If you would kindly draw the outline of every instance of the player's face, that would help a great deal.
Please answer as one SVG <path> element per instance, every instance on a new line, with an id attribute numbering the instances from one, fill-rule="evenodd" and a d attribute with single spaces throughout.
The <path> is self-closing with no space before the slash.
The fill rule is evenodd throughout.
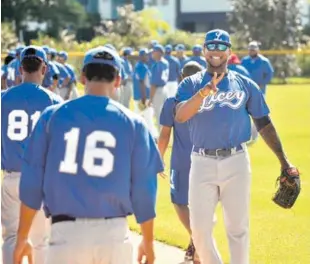
<path id="1" fill-rule="evenodd" d="M 231 51 L 229 47 L 223 44 L 209 44 L 205 46 L 204 50 L 205 58 L 208 64 L 214 68 L 218 68 L 222 66 L 226 63 L 227 63 L 229 57 L 231 53 Z"/>
<path id="2" fill-rule="evenodd" d="M 152 58 L 155 60 L 159 60 L 161 56 L 161 52 L 159 51 L 153 51 L 152 54 Z"/>
<path id="3" fill-rule="evenodd" d="M 147 61 L 148 63 L 149 58 L 150 57 L 146 54 L 142 56 L 141 59 L 142 61 L 146 63 Z"/>
<path id="4" fill-rule="evenodd" d="M 257 50 L 253 49 L 249 49 L 249 56 L 253 57 L 257 56 L 258 52 Z"/>
<path id="5" fill-rule="evenodd" d="M 176 55 L 177 53 L 177 57 L 183 57 L 184 53 L 184 51 L 182 50 L 178 51 L 177 51 Z"/>

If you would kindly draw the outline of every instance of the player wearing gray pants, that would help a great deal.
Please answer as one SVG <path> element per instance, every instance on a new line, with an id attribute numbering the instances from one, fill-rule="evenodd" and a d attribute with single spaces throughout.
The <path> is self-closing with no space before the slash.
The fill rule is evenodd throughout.
<path id="1" fill-rule="evenodd" d="M 124 85 L 121 86 L 120 95 L 120 103 L 126 107 L 129 108 L 130 101 L 132 96 L 132 81 L 129 79 L 127 79 L 124 84 Z"/>

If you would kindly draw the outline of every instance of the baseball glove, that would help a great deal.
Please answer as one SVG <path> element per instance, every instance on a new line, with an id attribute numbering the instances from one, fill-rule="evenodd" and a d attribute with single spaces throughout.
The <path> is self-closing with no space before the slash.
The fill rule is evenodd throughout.
<path id="1" fill-rule="evenodd" d="M 138 105 L 139 110 L 141 111 L 145 110 L 147 106 L 145 105 L 147 104 L 143 104 L 141 100 Z"/>
<path id="2" fill-rule="evenodd" d="M 274 196 L 272 200 L 278 205 L 281 207 L 288 209 L 292 207 L 297 199 L 301 189 L 300 184 L 299 172 L 298 172 L 297 168 L 289 168 L 283 170 L 280 176 L 277 180 L 278 186 L 279 184 L 278 189 Z"/>

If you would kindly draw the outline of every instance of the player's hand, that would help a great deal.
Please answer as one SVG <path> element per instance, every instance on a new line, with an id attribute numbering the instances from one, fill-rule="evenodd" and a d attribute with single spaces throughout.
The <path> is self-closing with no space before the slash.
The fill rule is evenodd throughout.
<path id="1" fill-rule="evenodd" d="M 13 258 L 14 258 L 14 264 L 22 264 L 23 262 L 23 258 L 26 257 L 28 261 L 28 264 L 34 264 L 33 259 L 32 246 L 29 240 L 27 239 L 17 239 L 16 246 L 15 246 Z"/>
<path id="2" fill-rule="evenodd" d="M 149 241 L 142 240 L 139 246 L 138 251 L 138 259 L 137 259 L 139 264 L 146 264 L 144 263 L 150 264 L 154 264 L 155 258 L 153 243 L 153 241 L 149 242 Z"/>
<path id="3" fill-rule="evenodd" d="M 210 82 L 204 87 L 202 89 L 203 94 L 207 95 L 206 96 L 210 94 L 215 94 L 218 90 L 217 86 L 221 80 L 222 80 L 225 75 L 224 71 L 218 78 L 218 75 L 215 71 L 213 75 L 213 76 Z"/>
<path id="4" fill-rule="evenodd" d="M 152 107 L 152 101 L 150 99 L 147 104 L 148 107 Z"/>

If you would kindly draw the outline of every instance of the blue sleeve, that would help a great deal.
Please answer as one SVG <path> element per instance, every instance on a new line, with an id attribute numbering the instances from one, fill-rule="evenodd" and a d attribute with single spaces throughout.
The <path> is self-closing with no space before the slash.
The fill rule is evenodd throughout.
<path id="1" fill-rule="evenodd" d="M 27 206 L 33 209 L 38 210 L 40 209 L 43 201 L 43 185 L 44 179 L 45 165 L 48 148 L 48 139 L 47 134 L 46 125 L 51 114 L 50 108 L 49 106 L 42 114 L 29 138 L 24 154 L 22 166 L 21 176 L 19 189 L 20 193 L 20 200 Z"/>
<path id="2" fill-rule="evenodd" d="M 176 96 L 176 98 L 178 102 L 185 101 L 191 98 L 194 94 L 194 86 L 190 77 L 187 77 L 179 84 Z"/>
<path id="3" fill-rule="evenodd" d="M 49 65 L 51 73 L 50 76 L 59 75 L 60 75 L 60 73 L 56 65 L 50 62 Z"/>
<path id="4" fill-rule="evenodd" d="M 272 78 L 273 78 L 274 70 L 269 60 L 265 60 L 267 61 L 264 61 L 264 72 L 265 70 L 264 75 L 265 73 L 264 80 L 264 84 L 269 84 Z"/>
<path id="5" fill-rule="evenodd" d="M 57 95 L 58 94 L 53 94 L 52 101 L 53 105 L 61 103 L 65 102 L 64 101 L 61 96 Z"/>
<path id="6" fill-rule="evenodd" d="M 174 99 L 172 98 L 168 98 L 165 102 L 161 111 L 160 118 L 160 125 L 169 127 L 173 127 L 174 123 L 174 110 L 175 106 Z"/>
<path id="7" fill-rule="evenodd" d="M 147 68 L 145 67 L 139 67 L 137 70 L 137 79 L 141 81 L 145 79 L 147 72 Z"/>
<path id="8" fill-rule="evenodd" d="M 247 79 L 246 81 L 245 79 L 246 85 L 246 87 L 249 93 L 249 98 L 247 102 L 247 110 L 252 117 L 255 118 L 260 118 L 268 115 L 270 112 L 265 100 L 265 98 L 261 90 L 257 84 L 253 81 L 249 79 Z"/>
<path id="9" fill-rule="evenodd" d="M 70 78 L 70 75 L 68 71 L 65 66 L 61 65 L 62 70 L 62 74 L 64 78 Z"/>
<path id="10" fill-rule="evenodd" d="M 147 128 L 142 121 L 137 121 L 135 130 L 136 130 L 132 155 L 131 165 L 132 169 L 131 174 L 131 200 L 135 217 L 138 223 L 142 223 L 151 219 L 155 218 L 156 214 L 155 212 L 157 189 L 157 173 L 163 171 L 163 166 L 161 158 L 155 142 Z"/>
<path id="11" fill-rule="evenodd" d="M 20 67 L 21 65 L 19 60 L 16 60 L 15 67 L 15 78 L 18 77 L 22 76 L 21 75 L 20 71 Z"/>

